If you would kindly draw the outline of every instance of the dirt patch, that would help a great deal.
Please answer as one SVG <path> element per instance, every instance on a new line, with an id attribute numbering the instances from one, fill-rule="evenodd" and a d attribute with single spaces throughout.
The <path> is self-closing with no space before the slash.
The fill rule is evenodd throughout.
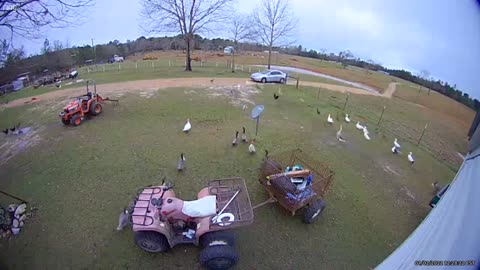
<path id="1" fill-rule="evenodd" d="M 26 134 L 18 135 L 7 135 L 4 139 L 0 141 L 0 165 L 7 163 L 10 159 L 14 157 L 18 154 L 35 145 L 42 139 L 39 134 L 42 128 L 23 128 L 26 130 L 28 129 L 28 132 Z"/>
<path id="2" fill-rule="evenodd" d="M 180 87 L 191 87 L 195 88 L 204 87 L 224 87 L 229 86 L 230 88 L 258 85 L 244 78 L 176 78 L 172 79 L 142 80 L 117 83 L 113 83 L 97 85 L 97 91 L 104 96 L 121 94 L 128 92 L 142 91 L 140 95 L 147 98 L 153 96 L 152 92 L 160 89 Z M 300 85 L 306 86 L 319 87 L 325 89 L 344 93 L 349 92 L 355 94 L 383 96 L 390 98 L 395 90 L 395 82 L 390 85 L 385 94 L 378 94 L 370 92 L 357 88 L 330 84 L 309 82 L 301 82 Z M 50 92 L 36 96 L 36 101 L 45 101 L 72 98 L 77 96 L 85 91 L 84 86 L 69 89 Z M 5 104 L 0 105 L 0 109 L 15 107 L 24 105 L 32 101 L 32 97 L 28 97 L 15 100 Z M 264 85 L 260 85 L 261 90 Z"/>
<path id="3" fill-rule="evenodd" d="M 259 92 L 255 87 L 248 85 L 243 85 L 239 84 L 235 86 L 212 86 L 207 88 L 208 96 L 214 96 L 212 97 L 221 96 L 225 96 L 229 98 L 229 103 L 234 106 L 241 108 L 244 110 L 250 105 L 254 105 L 255 104 L 251 97 Z"/>

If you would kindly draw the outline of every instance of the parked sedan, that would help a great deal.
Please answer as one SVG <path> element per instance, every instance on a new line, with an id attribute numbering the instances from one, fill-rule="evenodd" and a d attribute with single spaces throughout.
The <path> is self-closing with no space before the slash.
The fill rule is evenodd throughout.
<path id="1" fill-rule="evenodd" d="M 265 70 L 265 71 L 257 73 L 253 73 L 251 76 L 251 80 L 258 82 L 267 83 L 271 82 L 286 83 L 288 74 L 278 70 Z"/>

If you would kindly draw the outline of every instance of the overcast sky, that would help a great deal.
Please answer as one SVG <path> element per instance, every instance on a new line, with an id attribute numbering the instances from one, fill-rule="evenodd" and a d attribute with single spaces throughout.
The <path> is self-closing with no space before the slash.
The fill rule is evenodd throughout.
<path id="1" fill-rule="evenodd" d="M 291 0 L 292 10 L 299 19 L 298 32 L 296 36 L 297 43 L 309 49 L 325 49 L 329 52 L 337 53 L 342 50 L 349 49 L 357 56 L 366 59 L 371 59 L 388 67 L 407 69 L 415 73 L 423 69 L 429 70 L 433 77 L 454 84 L 463 91 L 480 99 L 480 6 L 477 0 L 405 0 L 401 1 L 369 0 Z M 88 13 L 88 17 L 81 26 L 68 29 L 53 29 L 45 31 L 45 36 L 52 40 L 69 41 L 71 45 L 91 44 L 91 38 L 96 43 L 104 43 L 116 39 L 123 42 L 128 39 L 133 40 L 144 34 L 140 27 L 140 1 L 128 0 L 97 0 L 95 6 Z M 238 10 L 247 13 L 255 7 L 260 0 L 238 0 L 237 4 Z M 43 40 L 33 42 L 25 41 L 18 42 L 25 46 L 28 54 L 40 52 Z M 218 36 L 228 37 L 218 32 Z"/>

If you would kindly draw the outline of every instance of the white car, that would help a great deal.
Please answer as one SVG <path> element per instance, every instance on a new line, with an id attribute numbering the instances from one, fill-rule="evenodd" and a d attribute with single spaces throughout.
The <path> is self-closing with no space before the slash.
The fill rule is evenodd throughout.
<path id="1" fill-rule="evenodd" d="M 278 70 L 265 70 L 265 71 L 257 73 L 253 73 L 251 76 L 251 80 L 257 82 L 267 83 L 271 82 L 286 83 L 288 75 L 288 74 Z"/>

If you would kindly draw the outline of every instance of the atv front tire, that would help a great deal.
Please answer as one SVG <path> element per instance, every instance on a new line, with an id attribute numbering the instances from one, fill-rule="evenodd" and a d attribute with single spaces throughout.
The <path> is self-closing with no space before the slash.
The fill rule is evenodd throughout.
<path id="1" fill-rule="evenodd" d="M 165 252 L 169 249 L 169 245 L 167 240 L 165 236 L 164 235 L 154 231 L 137 231 L 139 232 L 135 232 L 134 237 L 135 242 L 139 247 L 145 251 L 152 253 L 156 253 Z"/>

